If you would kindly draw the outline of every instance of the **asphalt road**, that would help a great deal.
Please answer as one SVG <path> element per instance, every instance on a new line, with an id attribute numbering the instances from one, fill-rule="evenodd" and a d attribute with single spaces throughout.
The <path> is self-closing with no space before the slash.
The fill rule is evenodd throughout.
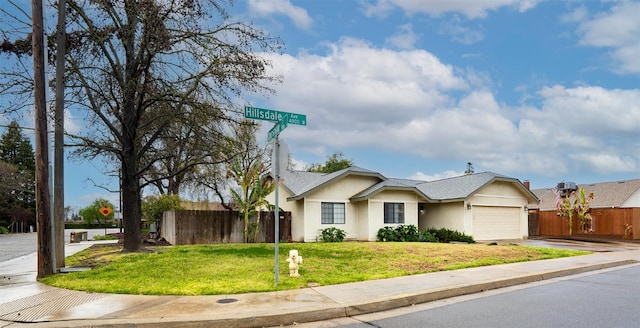
<path id="1" fill-rule="evenodd" d="M 635 328 L 640 326 L 638 317 L 640 288 L 640 265 L 636 264 L 619 269 L 611 269 L 577 275 L 455 298 L 384 312 L 320 322 L 302 324 L 295 326 L 301 328 L 336 327 L 359 328 L 380 328 L 431 327 L 435 328 L 502 327 L 536 328 L 545 327 L 577 327 L 581 328 L 600 327 Z"/>
<path id="2" fill-rule="evenodd" d="M 37 233 L 18 233 L 16 234 L 0 234 L 0 262 L 6 261 L 36 252 L 37 250 Z M 65 229 L 65 243 L 69 243 L 70 233 L 74 231 L 88 231 L 88 238 L 91 239 L 97 235 L 105 235 L 105 229 Z M 109 228 L 106 233 L 114 233 L 119 232 L 119 228 Z"/>

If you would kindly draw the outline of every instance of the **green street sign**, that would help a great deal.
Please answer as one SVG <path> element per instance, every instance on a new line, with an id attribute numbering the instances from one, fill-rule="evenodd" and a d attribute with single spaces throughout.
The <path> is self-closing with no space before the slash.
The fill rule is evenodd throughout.
<path id="1" fill-rule="evenodd" d="M 272 127 L 268 133 L 268 142 L 272 140 L 274 138 L 288 126 L 289 114 L 284 114 L 283 119 L 276 123 L 273 128 Z"/>
<path id="2" fill-rule="evenodd" d="M 246 106 L 244 108 L 244 117 L 250 119 L 264 120 L 265 121 L 281 122 L 286 115 L 288 115 L 287 124 L 301 125 L 306 126 L 306 115 L 302 114 L 292 113 L 273 110 Z"/>

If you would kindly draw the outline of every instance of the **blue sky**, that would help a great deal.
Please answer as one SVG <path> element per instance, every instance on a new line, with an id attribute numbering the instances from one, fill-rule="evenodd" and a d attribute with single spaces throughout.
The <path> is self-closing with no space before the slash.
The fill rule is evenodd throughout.
<path id="1" fill-rule="evenodd" d="M 252 21 L 273 35 L 281 37 L 286 47 L 283 54 L 265 54 L 272 63 L 272 73 L 283 75 L 283 83 L 272 87 L 278 92 L 273 96 L 249 95 L 245 104 L 307 115 L 307 127 L 291 125 L 280 135 L 288 144 L 297 169 L 323 161 L 332 153 L 342 152 L 358 166 L 377 171 L 388 177 L 431 180 L 464 174 L 467 162 L 472 162 L 476 172 L 491 171 L 530 181 L 532 188 L 548 188 L 561 181 L 572 181 L 579 184 L 640 178 L 640 36 L 640 1 L 434 0 L 249 0 L 237 1 L 231 12 L 235 18 Z M 103 162 L 83 163 L 70 162 L 66 169 L 66 204 L 83 207 L 97 197 L 105 197 L 117 202 L 117 195 L 92 186 L 87 177 L 117 187 L 117 179 L 102 176 Z M 258 137 L 266 139 L 270 124 L 264 124 Z"/>
<path id="2" fill-rule="evenodd" d="M 491 171 L 530 181 L 533 188 L 551 187 L 562 180 L 585 183 L 640 178 L 640 21 L 636 17 L 640 10 L 640 1 L 563 1 L 503 0 L 479 1 L 420 1 L 398 0 L 342 1 L 255 0 L 238 3 L 236 14 L 248 17 L 285 41 L 286 53 L 271 57 L 274 72 L 284 75 L 284 83 L 275 87 L 278 95 L 251 101 L 254 106 L 307 114 L 307 127 L 290 126 L 282 133 L 299 167 L 324 160 L 328 155 L 339 151 L 358 165 L 391 177 L 433 179 L 463 174 L 467 162 L 472 162 L 476 172 Z"/>

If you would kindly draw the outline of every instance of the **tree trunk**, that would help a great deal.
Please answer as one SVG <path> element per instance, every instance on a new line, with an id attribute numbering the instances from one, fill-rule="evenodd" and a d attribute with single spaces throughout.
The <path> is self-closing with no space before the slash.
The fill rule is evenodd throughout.
<path id="1" fill-rule="evenodd" d="M 136 252 L 140 250 L 141 246 L 141 241 L 140 237 L 141 229 L 141 197 L 138 178 L 136 174 L 136 169 L 135 160 L 125 154 L 125 158 L 123 159 L 121 191 L 122 195 L 122 209 L 124 232 L 124 252 Z"/>

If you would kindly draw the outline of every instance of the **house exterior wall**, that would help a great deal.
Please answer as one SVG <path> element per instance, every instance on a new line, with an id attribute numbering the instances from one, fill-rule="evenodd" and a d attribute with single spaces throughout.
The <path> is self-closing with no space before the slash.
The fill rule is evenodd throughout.
<path id="1" fill-rule="evenodd" d="M 370 226 L 369 217 L 369 201 L 369 200 L 352 203 L 356 210 L 357 229 L 357 233 L 354 239 L 361 240 L 367 240 L 368 238 Z"/>
<path id="2" fill-rule="evenodd" d="M 522 238 L 528 238 L 528 211 L 524 209 L 528 204 L 528 198 L 516 187 L 511 183 L 496 181 L 482 188 L 466 201 L 473 206 L 512 207 L 517 207 L 521 209 L 519 212 L 520 232 Z M 473 218 L 472 211 L 467 211 L 465 218 L 465 233 L 473 236 Z"/>
<path id="3" fill-rule="evenodd" d="M 360 176 L 348 176 L 323 187 L 307 195 L 304 201 L 304 215 L 303 242 L 314 242 L 319 240 L 320 230 L 333 226 L 346 232 L 345 239 L 350 240 L 361 239 L 361 230 L 359 225 L 361 221 L 358 213 L 367 213 L 366 211 L 362 212 L 360 203 L 350 203 L 349 198 L 361 191 L 379 182 L 379 178 Z M 321 224 L 321 203 L 328 202 L 345 203 L 345 224 Z M 292 224 L 292 233 L 297 230 Z"/>
<path id="4" fill-rule="evenodd" d="M 435 229 L 445 228 L 462 232 L 469 234 L 465 228 L 465 212 L 466 204 L 462 201 L 458 202 L 429 204 L 425 204 L 425 213 L 420 215 L 420 219 L 418 227 L 421 231 L 430 228 L 437 228 Z"/>
<path id="5" fill-rule="evenodd" d="M 640 208 L 640 189 L 638 189 L 626 200 L 622 203 L 620 207 L 625 208 Z"/>
<path id="6" fill-rule="evenodd" d="M 384 191 L 368 199 L 368 219 L 369 223 L 367 228 L 364 232 L 366 235 L 361 236 L 361 240 L 373 241 L 377 241 L 377 234 L 379 229 L 385 226 L 397 226 L 401 224 L 394 224 L 384 223 L 384 203 L 390 202 L 397 203 L 403 203 L 405 212 L 403 225 L 413 225 L 418 226 L 418 205 L 419 201 L 418 197 L 414 192 L 408 191 Z"/>

